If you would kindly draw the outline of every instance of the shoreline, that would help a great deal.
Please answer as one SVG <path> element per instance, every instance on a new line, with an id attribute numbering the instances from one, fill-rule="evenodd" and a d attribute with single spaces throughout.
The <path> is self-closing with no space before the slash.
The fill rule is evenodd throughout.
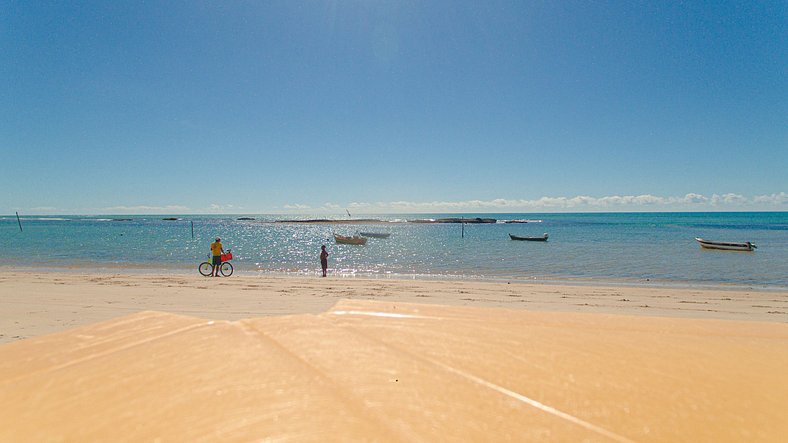
<path id="1" fill-rule="evenodd" d="M 341 272 L 329 268 L 329 277 L 345 279 L 408 281 L 505 283 L 545 285 L 577 286 L 586 287 L 590 286 L 631 287 L 677 289 L 690 289 L 732 291 L 748 291 L 772 293 L 788 293 L 788 286 L 748 283 L 689 281 L 645 278 L 633 279 L 610 277 L 587 277 L 548 276 L 532 277 L 492 276 L 461 274 L 457 275 L 445 274 L 407 274 L 393 273 L 379 274 L 360 272 Z M 14 266 L 0 265 L 0 273 L 20 272 L 25 273 L 58 273 L 103 275 L 128 274 L 155 274 L 179 276 L 197 275 L 196 266 L 188 267 L 153 268 L 147 265 L 131 264 L 118 264 L 112 265 L 87 262 L 83 264 L 68 266 Z M 246 277 L 255 278 L 275 277 L 290 278 L 317 278 L 321 275 L 319 269 L 284 271 L 262 270 L 236 270 L 230 278 Z"/>
<path id="2" fill-rule="evenodd" d="M 0 290 L 4 295 L 0 300 L 0 344 L 53 333 L 143 311 L 158 311 L 210 319 L 233 321 L 260 317 L 324 313 L 341 300 L 374 300 L 387 302 L 500 308 L 516 310 L 634 316 L 788 323 L 788 291 L 761 291 L 746 289 L 652 287 L 599 284 L 589 285 L 511 282 L 343 277 L 334 275 L 327 278 L 296 276 L 234 276 L 227 278 L 204 278 L 195 272 L 186 274 L 131 272 L 103 273 L 28 271 L 6 270 L 0 277 Z"/>

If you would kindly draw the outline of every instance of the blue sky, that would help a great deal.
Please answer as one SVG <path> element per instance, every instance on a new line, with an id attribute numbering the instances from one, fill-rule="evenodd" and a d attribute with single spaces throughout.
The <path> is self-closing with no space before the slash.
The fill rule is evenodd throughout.
<path id="1" fill-rule="evenodd" d="M 2 154 L 0 214 L 203 213 L 343 213 L 346 207 L 358 212 L 491 212 L 788 209 L 788 3 L 783 1 L 719 2 L 583 1 L 155 1 L 37 2 L 0 0 L 0 148 Z"/>

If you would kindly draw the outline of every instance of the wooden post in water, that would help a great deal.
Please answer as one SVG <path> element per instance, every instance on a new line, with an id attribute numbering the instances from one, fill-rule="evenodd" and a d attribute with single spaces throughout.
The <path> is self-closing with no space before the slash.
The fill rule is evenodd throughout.
<path id="1" fill-rule="evenodd" d="M 461 238 L 464 238 L 464 217 L 461 217 L 462 233 Z"/>
<path id="2" fill-rule="evenodd" d="M 18 222 L 20 230 L 20 232 L 24 232 L 23 231 L 20 218 L 18 212 L 17 210 L 16 215 Z"/>
<path id="3" fill-rule="evenodd" d="M 194 238 L 194 224 L 192 220 L 191 222 L 191 234 L 193 240 Z"/>

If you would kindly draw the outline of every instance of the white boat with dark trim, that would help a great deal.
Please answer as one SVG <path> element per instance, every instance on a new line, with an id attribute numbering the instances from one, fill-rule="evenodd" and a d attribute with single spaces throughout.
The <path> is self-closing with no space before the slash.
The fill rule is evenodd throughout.
<path id="1" fill-rule="evenodd" d="M 733 251 L 752 251 L 758 247 L 750 242 L 727 242 L 711 241 L 700 238 L 694 238 L 700 244 L 701 248 L 706 249 L 728 250 Z"/>

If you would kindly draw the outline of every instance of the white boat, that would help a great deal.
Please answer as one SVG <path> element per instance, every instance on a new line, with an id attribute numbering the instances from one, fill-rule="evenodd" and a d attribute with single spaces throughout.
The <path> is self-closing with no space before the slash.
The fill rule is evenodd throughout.
<path id="1" fill-rule="evenodd" d="M 334 234 L 334 236 L 336 243 L 340 244 L 363 245 L 367 243 L 367 238 L 359 236 L 345 236 Z"/>
<path id="2" fill-rule="evenodd" d="M 752 251 L 758 247 L 750 242 L 727 242 L 711 241 L 700 238 L 694 238 L 700 244 L 701 248 L 706 249 L 728 250 L 735 251 Z"/>

